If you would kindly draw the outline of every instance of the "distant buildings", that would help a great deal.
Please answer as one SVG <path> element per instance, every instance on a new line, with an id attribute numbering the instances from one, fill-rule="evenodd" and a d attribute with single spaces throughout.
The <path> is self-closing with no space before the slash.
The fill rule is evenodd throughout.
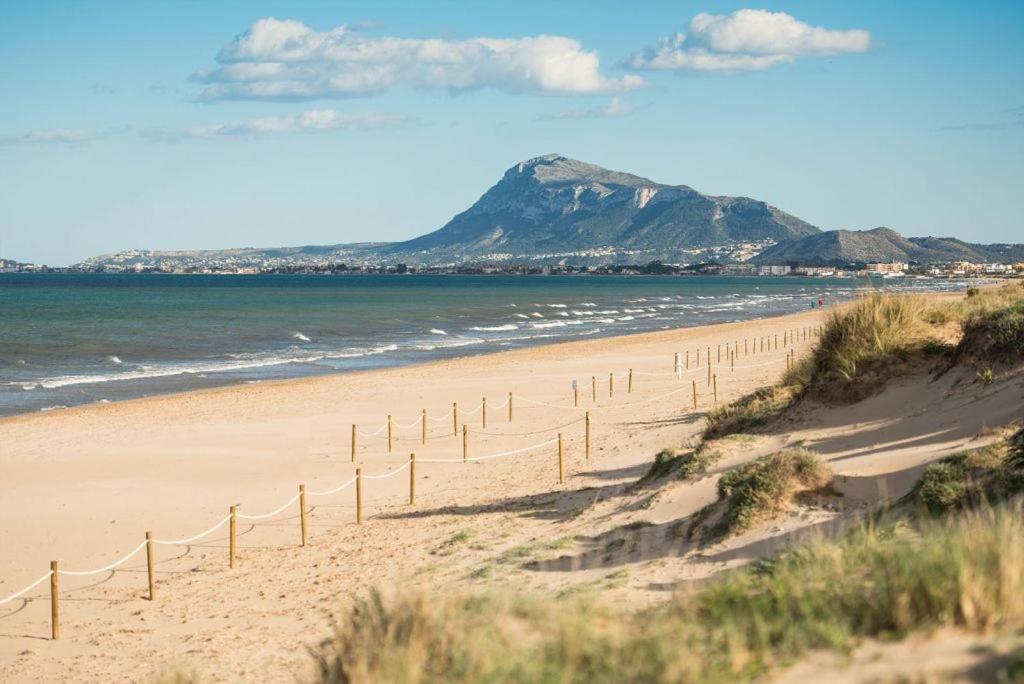
<path id="1" fill-rule="evenodd" d="M 908 264 L 894 261 L 889 263 L 879 262 L 881 263 L 867 263 L 865 269 L 868 273 L 875 274 L 894 274 L 906 272 Z"/>

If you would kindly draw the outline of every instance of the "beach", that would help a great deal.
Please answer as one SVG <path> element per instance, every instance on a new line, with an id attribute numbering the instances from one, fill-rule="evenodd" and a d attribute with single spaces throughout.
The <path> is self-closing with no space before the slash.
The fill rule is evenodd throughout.
<path id="1" fill-rule="evenodd" d="M 301 548 L 298 501 L 266 519 L 238 520 L 237 568 L 229 570 L 227 525 L 192 543 L 155 546 L 156 600 L 148 601 L 145 548 L 114 571 L 85 576 L 60 576 L 62 638 L 50 642 L 50 602 L 47 582 L 0 609 L 0 678 L 10 682 L 59 678 L 73 671 L 80 680 L 143 679 L 179 666 L 212 682 L 252 678 L 284 682 L 307 676 L 312 665 L 305 648 L 330 635 L 333 615 L 373 586 L 387 593 L 419 587 L 448 592 L 479 586 L 555 591 L 581 582 L 607 582 L 608 566 L 580 561 L 531 571 L 505 561 L 519 548 L 567 549 L 598 522 L 676 519 L 714 500 L 714 483 L 701 483 L 646 505 L 621 506 L 623 495 L 662 448 L 682 445 L 700 432 L 702 413 L 720 403 L 775 381 L 785 371 L 787 354 L 801 355 L 814 341 L 806 336 L 826 313 L 816 310 L 788 316 L 563 343 L 396 368 L 246 384 L 0 419 L 0 441 L 4 446 L 4 495 L 0 501 L 0 599 L 42 576 L 53 559 L 70 572 L 102 568 L 139 546 L 148 530 L 159 540 L 185 539 L 223 520 L 235 503 L 242 514 L 259 516 L 289 502 L 304 484 L 309 492 L 329 492 L 361 473 L 362 524 L 357 524 L 354 485 L 324 496 L 308 495 L 308 540 Z M 622 585 L 621 599 L 640 605 L 665 596 L 657 583 L 701 578 L 746 561 L 742 554 L 709 563 L 679 555 L 664 554 Z M 837 472 L 852 477 L 908 468 L 921 459 L 911 448 L 889 463 L 862 449 L 853 434 L 835 447 Z M 929 458 L 969 442 L 974 424 L 965 416 L 962 431 L 930 444 Z M 887 442 L 875 418 L 864 417 L 876 445 Z M 415 503 L 410 505 L 409 460 L 416 453 Z M 559 482 L 558 434 L 562 435 L 564 483 Z M 815 520 L 792 521 L 781 526 L 829 522 L 824 510 Z M 585 416 L 591 424 L 590 459 L 586 459 Z M 420 422 L 425 409 L 428 429 L 425 445 Z M 387 445 L 388 415 L 393 429 L 392 450 Z M 574 407 L 572 381 L 576 380 L 580 406 Z M 357 425 L 355 461 L 352 452 L 352 425 Z M 709 348 L 714 380 L 706 378 Z M 480 403 L 487 398 L 486 429 Z"/>

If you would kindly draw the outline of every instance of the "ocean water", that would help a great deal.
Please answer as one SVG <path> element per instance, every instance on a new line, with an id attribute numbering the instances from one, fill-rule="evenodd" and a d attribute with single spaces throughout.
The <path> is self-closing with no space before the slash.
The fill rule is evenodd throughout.
<path id="1" fill-rule="evenodd" d="M 746 319 L 809 309 L 820 295 L 829 303 L 848 298 L 870 285 L 865 279 L 719 277 L 483 276 L 279 276 L 39 274 L 0 274 L 0 415 L 67 408 L 76 405 L 221 385 L 417 363 L 442 358 L 597 336 L 605 336 Z M 967 282 L 891 279 L 874 281 L 873 287 L 887 289 L 963 289 Z"/>

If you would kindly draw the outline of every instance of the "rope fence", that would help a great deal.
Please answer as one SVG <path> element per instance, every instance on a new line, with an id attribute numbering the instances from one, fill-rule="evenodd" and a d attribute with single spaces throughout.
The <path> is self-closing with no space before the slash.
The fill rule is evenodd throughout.
<path id="1" fill-rule="evenodd" d="M 356 490 L 356 524 L 362 524 L 362 480 L 386 480 L 409 469 L 409 504 L 415 503 L 416 463 L 436 464 L 477 462 L 525 454 L 557 445 L 559 483 L 564 483 L 564 442 L 562 430 L 582 422 L 585 426 L 584 438 L 585 458 L 589 461 L 591 449 L 591 411 L 616 409 L 649 403 L 692 390 L 694 411 L 698 404 L 696 378 L 690 384 L 631 402 L 597 404 L 597 376 L 591 376 L 591 392 L 594 403 L 587 407 L 579 406 L 578 384 L 573 380 L 573 405 L 554 404 L 509 392 L 504 404 L 491 406 L 491 410 L 508 409 L 508 423 L 512 422 L 514 401 L 551 408 L 584 410 L 584 416 L 556 426 L 525 432 L 486 432 L 487 405 L 486 397 L 472 409 L 462 409 L 463 417 L 482 413 L 482 430 L 470 430 L 462 423 L 462 456 L 449 458 L 418 458 L 413 454 L 401 465 L 386 473 L 365 476 L 360 468 L 356 468 L 354 477 L 332 488 L 320 491 L 307 491 L 304 485 L 299 485 L 299 492 L 270 512 L 252 515 L 241 513 L 236 505 L 230 506 L 230 513 L 202 532 L 187 538 L 170 540 L 156 539 L 147 530 L 146 539 L 113 563 L 91 570 L 61 570 L 57 561 L 52 561 L 49 571 L 18 591 L 0 599 L 0 605 L 15 601 L 50 579 L 51 635 L 54 640 L 60 637 L 58 576 L 81 577 L 111 572 L 146 549 L 150 601 L 155 598 L 155 566 L 152 547 L 186 545 L 208 536 L 229 523 L 229 567 L 235 568 L 237 521 L 260 521 L 274 518 L 299 501 L 302 546 L 307 542 L 307 496 L 324 497 L 336 494 L 355 484 Z M 689 368 L 689 353 L 675 352 L 673 372 L 629 371 L 623 374 L 608 373 L 608 397 L 613 399 L 615 379 L 627 380 L 627 393 L 633 393 L 633 375 L 657 377 L 674 376 L 681 380 L 684 373 L 706 370 L 714 401 L 717 405 L 717 374 L 712 373 L 712 368 L 759 368 L 775 365 L 784 360 L 789 370 L 796 361 L 795 341 L 816 338 L 821 331 L 817 326 L 784 331 L 782 346 L 790 348 L 784 357 L 757 364 L 735 364 L 740 341 L 725 345 L 728 363 L 721 363 L 721 344 L 717 348 L 717 362 L 711 362 L 711 346 L 704 346 L 704 368 L 700 367 L 701 349 L 695 351 L 695 367 Z M 536 444 L 492 454 L 468 456 L 468 434 L 502 437 L 534 435 L 558 430 L 557 436 Z M 453 421 L 452 433 L 436 437 L 458 437 L 459 406 L 455 402 L 448 414 L 438 417 L 429 416 L 425 408 L 412 423 L 396 425 L 401 431 L 421 426 L 421 442 L 427 443 L 427 423 Z M 385 423 L 372 432 L 363 432 L 352 424 L 352 461 L 356 460 L 357 436 L 386 438 L 390 452 L 396 426 L 389 415 Z M 779 348 L 778 335 L 744 340 L 744 357 L 752 346 L 756 355 L 759 344 L 763 352 L 766 339 L 770 350 Z"/>

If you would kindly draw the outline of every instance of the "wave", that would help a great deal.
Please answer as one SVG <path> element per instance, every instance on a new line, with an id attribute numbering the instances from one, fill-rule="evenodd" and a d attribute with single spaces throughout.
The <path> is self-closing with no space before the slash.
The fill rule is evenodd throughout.
<path id="1" fill-rule="evenodd" d="M 301 332 L 296 332 L 292 335 L 293 339 L 294 339 L 306 342 L 310 342 L 310 338 L 309 338 Z"/>
<path id="2" fill-rule="evenodd" d="M 435 328 L 431 328 L 429 331 L 430 333 L 438 335 L 448 335 L 448 334 L 445 330 Z"/>
<path id="3" fill-rule="evenodd" d="M 123 362 L 118 356 L 114 355 L 111 355 L 107 357 L 108 361 L 115 364 L 122 364 Z"/>
<path id="4" fill-rule="evenodd" d="M 481 332 L 494 332 L 516 330 L 518 329 L 518 325 L 514 324 L 505 324 L 507 325 L 491 326 L 474 326 L 469 329 Z"/>
<path id="5" fill-rule="evenodd" d="M 553 304 L 547 304 L 548 307 L 553 308 L 559 308 L 563 309 L 568 307 L 566 304 L 559 303 L 555 303 Z"/>
<path id="6" fill-rule="evenodd" d="M 537 329 L 557 327 L 564 327 L 567 323 L 563 321 L 552 321 L 554 322 L 537 323 L 533 323 L 532 327 Z"/>
<path id="7" fill-rule="evenodd" d="M 542 313 L 536 312 L 532 312 L 529 316 L 536 318 L 542 318 L 544 317 Z"/>
<path id="8" fill-rule="evenodd" d="M 527 319 L 530 317 L 524 314 L 516 313 L 515 316 L 519 318 L 526 319 Z"/>

